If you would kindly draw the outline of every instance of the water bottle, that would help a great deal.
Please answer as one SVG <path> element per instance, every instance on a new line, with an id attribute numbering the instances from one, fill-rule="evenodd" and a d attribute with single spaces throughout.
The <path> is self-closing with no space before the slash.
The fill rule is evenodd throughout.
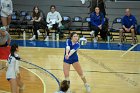
<path id="1" fill-rule="evenodd" d="M 26 40 L 26 33 L 27 32 L 23 31 L 23 40 Z"/>
<path id="2" fill-rule="evenodd" d="M 59 34 L 56 34 L 56 40 L 59 41 Z"/>
<path id="3" fill-rule="evenodd" d="M 110 36 L 107 36 L 107 41 L 109 44 L 110 40 Z"/>
<path id="4" fill-rule="evenodd" d="M 52 39 L 54 42 L 55 38 L 55 33 L 52 33 Z"/>

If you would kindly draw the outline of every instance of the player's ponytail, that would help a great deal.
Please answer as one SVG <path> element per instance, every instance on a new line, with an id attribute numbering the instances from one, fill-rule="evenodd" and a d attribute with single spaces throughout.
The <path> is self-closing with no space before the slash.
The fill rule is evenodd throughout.
<path id="1" fill-rule="evenodd" d="M 13 44 L 11 47 L 10 52 L 11 52 L 11 56 L 15 57 L 14 52 L 15 54 L 17 47 L 18 49 L 18 45 L 17 44 Z"/>

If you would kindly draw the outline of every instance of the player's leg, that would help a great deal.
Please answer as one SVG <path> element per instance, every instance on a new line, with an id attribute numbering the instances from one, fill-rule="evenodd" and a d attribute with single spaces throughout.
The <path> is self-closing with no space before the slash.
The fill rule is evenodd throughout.
<path id="1" fill-rule="evenodd" d="M 65 62 L 63 62 L 63 70 L 65 78 L 66 81 L 67 79 L 69 86 L 69 88 L 67 92 L 70 93 L 70 83 L 69 74 L 70 68 L 70 64 L 69 64 Z"/>
<path id="2" fill-rule="evenodd" d="M 7 28 L 8 22 L 7 21 L 7 17 L 1 17 L 2 25 L 6 28 Z"/>
<path id="3" fill-rule="evenodd" d="M 69 78 L 70 64 L 63 62 L 63 70 L 65 78 L 67 81 L 70 81 Z"/>
<path id="4" fill-rule="evenodd" d="M 11 16 L 8 16 L 7 21 L 7 31 L 9 31 L 9 26 L 11 22 Z"/>
<path id="5" fill-rule="evenodd" d="M 16 78 L 17 82 L 17 83 L 20 89 L 23 89 L 24 87 L 24 85 L 22 81 L 21 82 L 21 78 L 20 74 L 17 74 L 17 80 Z"/>
<path id="6" fill-rule="evenodd" d="M 73 66 L 74 68 L 77 72 L 83 81 L 86 88 L 87 92 L 90 92 L 90 87 L 87 83 L 87 81 L 84 75 L 81 67 L 79 63 L 80 62 L 77 62 L 73 63 Z"/>
<path id="7" fill-rule="evenodd" d="M 16 79 L 11 79 L 9 80 L 11 88 L 11 93 L 19 93 L 18 88 L 18 87 Z"/>

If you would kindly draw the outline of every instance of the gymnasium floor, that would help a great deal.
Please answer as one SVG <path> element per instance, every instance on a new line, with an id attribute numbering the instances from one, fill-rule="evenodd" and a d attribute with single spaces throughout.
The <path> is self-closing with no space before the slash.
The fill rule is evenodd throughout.
<path id="1" fill-rule="evenodd" d="M 79 57 L 79 61 L 81 65 L 88 82 L 90 85 L 92 90 L 91 93 L 140 93 L 140 44 L 135 44 L 137 45 L 132 46 L 129 44 L 124 44 L 120 46 L 119 47 L 117 43 L 99 43 L 95 44 L 92 42 L 88 42 L 87 45 L 83 45 L 78 52 Z M 28 65 L 24 66 L 27 68 L 21 68 L 21 71 L 22 79 L 25 84 L 25 89 L 20 93 L 53 93 L 58 89 L 59 85 L 57 80 L 61 81 L 62 80 L 64 79 L 63 70 L 63 59 L 65 42 L 63 41 L 58 41 L 60 42 L 54 41 L 45 42 L 43 41 L 33 41 L 13 40 L 12 43 L 18 43 L 20 47 L 20 56 L 24 59 L 31 63 L 36 65 L 40 67 L 31 67 Z M 72 93 L 86 93 L 82 81 L 72 66 L 71 68 L 70 75 L 71 85 L 71 89 Z M 0 90 L 6 91 L 10 91 L 9 85 L 7 81 L 5 79 L 5 73 L 4 69 L 0 69 Z M 42 72 L 37 68 L 45 69 L 46 73 Z M 7 92 L 0 92 L 1 93 L 9 93 Z M 49 71 L 51 74 L 50 76 L 48 73 Z M 31 72 L 34 71 L 34 73 Z"/>

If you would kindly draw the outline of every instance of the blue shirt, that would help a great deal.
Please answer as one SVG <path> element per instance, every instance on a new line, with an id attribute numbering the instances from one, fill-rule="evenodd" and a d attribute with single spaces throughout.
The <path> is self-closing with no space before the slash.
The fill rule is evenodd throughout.
<path id="1" fill-rule="evenodd" d="M 103 25 L 104 23 L 104 17 L 103 13 L 99 13 L 99 15 L 95 15 L 97 14 L 94 12 L 90 14 L 91 21 L 91 25 L 98 27 L 99 25 Z"/>
<path id="2" fill-rule="evenodd" d="M 134 26 L 134 28 L 136 24 L 136 20 L 135 16 L 132 15 L 128 16 L 125 15 L 122 19 L 122 25 L 123 25 L 127 28 L 131 28 L 129 27 Z"/>
<path id="3" fill-rule="evenodd" d="M 77 42 L 73 44 L 71 40 L 72 39 L 67 39 L 66 43 L 66 47 L 69 46 L 71 51 L 72 49 L 77 50 L 69 57 L 68 61 L 66 58 L 65 60 L 66 50 L 65 48 L 64 62 L 66 62 L 72 64 L 74 62 L 78 62 L 78 58 L 77 51 L 80 47 L 80 46 L 79 42 Z"/>

